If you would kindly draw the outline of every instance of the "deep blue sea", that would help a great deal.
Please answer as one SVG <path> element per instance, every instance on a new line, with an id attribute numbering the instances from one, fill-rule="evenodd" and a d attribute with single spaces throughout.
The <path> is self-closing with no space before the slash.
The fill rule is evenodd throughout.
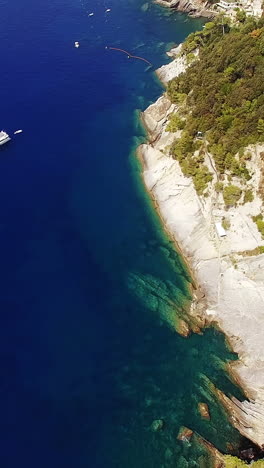
<path id="1" fill-rule="evenodd" d="M 180 425 L 190 426 L 225 452 L 230 450 L 229 442 L 237 443 L 239 438 L 208 387 L 206 377 L 227 393 L 236 391 L 223 370 L 224 361 L 235 358 L 226 348 L 222 335 L 213 330 L 185 339 L 176 334 L 167 323 L 188 296 L 188 274 L 172 243 L 165 235 L 141 181 L 139 164 L 133 151 L 145 135 L 139 123 L 139 112 L 160 95 L 162 89 L 153 72 L 146 64 L 104 47 L 121 47 L 146 58 L 157 67 L 168 61 L 164 52 L 201 26 L 202 22 L 142 0 L 23 0 L 0 0 L 1 88 L 0 126 L 12 135 L 12 140 L 0 150 L 0 240 L 1 244 L 0 345 L 0 468 L 157 468 L 199 466 L 204 453 L 192 444 L 179 442 L 176 438 Z M 198 401 L 208 402 L 212 421 L 202 421 L 197 411 Z M 156 434 L 150 429 L 153 420 L 162 418 L 164 428 Z M 16 129 L 23 129 L 23 134 L 13 135 Z M 80 41 L 80 49 L 74 48 L 74 41 Z"/>

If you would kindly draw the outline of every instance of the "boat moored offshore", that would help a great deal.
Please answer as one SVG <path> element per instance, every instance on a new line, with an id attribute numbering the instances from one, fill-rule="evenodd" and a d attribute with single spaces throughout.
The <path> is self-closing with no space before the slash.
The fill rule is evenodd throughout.
<path id="1" fill-rule="evenodd" d="M 8 134 L 4 131 L 0 131 L 0 145 L 2 145 L 6 143 L 11 140 L 11 139 Z"/>

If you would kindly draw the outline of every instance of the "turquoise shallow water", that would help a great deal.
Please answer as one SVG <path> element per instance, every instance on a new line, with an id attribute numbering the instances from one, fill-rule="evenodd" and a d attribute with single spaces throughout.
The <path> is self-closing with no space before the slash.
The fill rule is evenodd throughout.
<path id="1" fill-rule="evenodd" d="M 185 425 L 197 431 L 222 450 L 228 450 L 228 442 L 238 443 L 239 436 L 229 423 L 223 411 L 208 389 L 208 379 L 228 393 L 238 392 L 222 369 L 222 363 L 235 357 L 226 348 L 222 335 L 212 329 L 184 340 L 169 325 L 176 312 L 189 297 L 187 272 L 171 241 L 165 235 L 141 181 L 140 167 L 133 150 L 146 137 L 138 121 L 138 112 L 159 96 L 162 89 L 153 73 L 144 63 L 127 59 L 123 54 L 107 50 L 105 46 L 120 47 L 147 58 L 156 68 L 168 60 L 164 52 L 173 44 L 182 41 L 188 33 L 200 27 L 202 22 L 139 0 L 120 2 L 116 0 L 68 0 L 9 2 L 0 0 L 2 58 L 1 92 L 2 124 L 8 132 L 21 128 L 25 131 L 2 149 L 0 163 L 1 263 L 0 392 L 1 425 L 0 464 L 6 468 L 17 468 L 23 462 L 28 467 L 148 468 L 198 466 L 200 453 L 195 444 L 181 443 L 176 438 L 180 426 Z M 210 404 L 211 422 L 202 421 L 197 412 L 197 403 L 202 400 Z M 150 429 L 153 419 L 164 419 L 163 430 L 154 434 Z M 78 50 L 72 45 L 76 39 L 81 42 Z"/>

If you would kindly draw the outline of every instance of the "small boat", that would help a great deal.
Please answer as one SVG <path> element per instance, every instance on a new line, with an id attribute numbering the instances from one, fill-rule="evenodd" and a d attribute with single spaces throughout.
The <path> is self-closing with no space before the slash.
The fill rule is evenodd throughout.
<path id="1" fill-rule="evenodd" d="M 1 131 L 0 134 L 0 145 L 2 145 L 6 143 L 11 140 L 11 139 L 8 134 L 4 131 Z"/>
<path id="2" fill-rule="evenodd" d="M 13 133 L 15 134 L 18 134 L 23 132 L 23 130 L 21 129 L 17 130 Z"/>
<path id="3" fill-rule="evenodd" d="M 89 18 L 90 17 L 94 15 L 93 11 L 92 13 L 88 14 Z"/>
<path id="4" fill-rule="evenodd" d="M 78 41 L 74 41 L 76 42 L 74 44 L 75 48 L 79 48 L 80 45 Z"/>
<path id="5" fill-rule="evenodd" d="M 111 11 L 111 9 L 109 8 L 107 9 L 106 9 L 105 13 L 106 11 L 106 13 Z"/>

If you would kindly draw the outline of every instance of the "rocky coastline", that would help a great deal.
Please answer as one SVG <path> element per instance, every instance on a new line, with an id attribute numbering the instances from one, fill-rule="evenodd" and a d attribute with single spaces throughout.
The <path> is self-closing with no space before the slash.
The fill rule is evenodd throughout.
<path id="1" fill-rule="evenodd" d="M 217 13 L 211 10 L 209 2 L 200 0 L 156 0 L 156 4 L 157 3 L 163 6 L 175 9 L 179 11 L 188 13 L 191 16 L 196 17 L 200 17 L 213 18 Z"/>
<path id="2" fill-rule="evenodd" d="M 214 4 L 206 0 L 155 0 L 155 2 L 165 7 L 171 8 L 179 11 L 187 13 L 189 16 L 196 17 L 214 18 L 218 14 L 221 12 L 224 12 L 226 16 L 235 17 L 237 8 L 245 11 L 246 15 L 252 15 L 256 17 L 261 17 L 263 9 L 262 6 L 262 0 L 252 0 L 248 2 L 244 0 L 238 3 L 236 2 L 229 2 L 225 0 L 219 0 L 219 4 Z"/>
<path id="3" fill-rule="evenodd" d="M 263 245 L 264 242 L 251 217 L 260 211 L 262 203 L 257 192 L 262 176 L 261 168 L 262 163 L 261 154 L 264 150 L 263 146 L 257 144 L 247 149 L 253 154 L 249 163 L 254 169 L 254 178 L 255 196 L 253 202 L 229 209 L 227 214 L 222 198 L 215 191 L 214 186 L 216 175 L 209 189 L 209 196 L 205 198 L 197 195 L 191 178 L 184 177 L 178 162 L 169 155 L 169 148 L 177 134 L 166 131 L 169 115 L 177 111 L 177 105 L 171 103 L 165 93 L 141 115 L 148 134 L 149 142 L 138 147 L 138 154 L 142 161 L 144 183 L 154 201 L 166 229 L 179 247 L 192 271 L 197 286 L 190 314 L 205 323 L 214 324 L 224 332 L 232 348 L 239 355 L 239 360 L 230 365 L 230 371 L 243 388 L 248 399 L 241 402 L 234 398 L 230 399 L 219 392 L 221 400 L 229 411 L 232 423 L 242 434 L 261 448 L 264 446 L 264 363 L 262 352 L 264 337 L 264 254 L 246 254 Z M 171 50 L 172 62 L 160 68 L 157 73 L 164 84 L 184 71 L 187 66 L 186 58 L 180 54 L 180 47 Z M 230 227 L 225 237 L 220 238 L 215 225 L 228 215 Z"/>

